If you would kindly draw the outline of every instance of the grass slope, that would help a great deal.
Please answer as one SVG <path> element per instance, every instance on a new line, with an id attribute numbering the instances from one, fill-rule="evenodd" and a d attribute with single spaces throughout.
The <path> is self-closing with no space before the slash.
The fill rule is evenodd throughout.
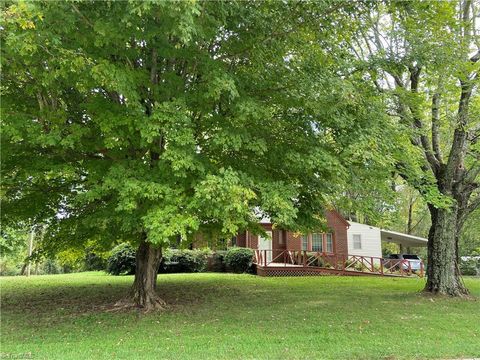
<path id="1" fill-rule="evenodd" d="M 1 278 L 2 299 L 1 357 L 9 357 L 30 352 L 33 359 L 307 359 L 395 359 L 480 357 L 480 300 L 431 299 L 417 293 L 423 286 L 423 280 L 356 277 L 263 278 L 249 275 L 217 274 L 179 274 L 159 276 L 160 293 L 172 305 L 167 312 L 147 314 L 136 312 L 112 313 L 104 310 L 125 294 L 132 281 L 132 277 L 114 277 L 99 273 L 80 273 L 76 274 L 42 276 L 27 278 Z M 480 296 L 480 280 L 471 278 L 465 281 L 475 297 Z"/>

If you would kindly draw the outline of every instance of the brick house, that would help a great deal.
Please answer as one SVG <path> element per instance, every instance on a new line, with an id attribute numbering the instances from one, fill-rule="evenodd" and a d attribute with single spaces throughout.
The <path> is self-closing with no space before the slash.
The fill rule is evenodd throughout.
<path id="1" fill-rule="evenodd" d="M 347 233 L 350 225 L 337 211 L 329 210 L 326 213 L 328 232 L 315 232 L 306 234 L 302 234 L 276 228 L 274 228 L 272 223 L 267 218 L 260 221 L 261 226 L 266 230 L 268 237 L 263 237 L 260 235 L 256 235 L 248 231 L 240 233 L 235 239 L 235 245 L 241 247 L 246 247 L 261 250 L 273 250 L 268 252 L 269 257 L 275 256 L 285 250 L 300 250 L 320 252 L 331 254 L 348 254 L 348 237 Z"/>
<path id="2" fill-rule="evenodd" d="M 318 231 L 306 234 L 290 231 L 276 227 L 268 218 L 258 221 L 265 231 L 267 235 L 257 235 L 247 230 L 240 233 L 230 241 L 224 243 L 225 246 L 234 246 L 254 249 L 254 262 L 257 275 L 264 276 L 293 276 L 335 274 L 397 276 L 412 276 L 412 269 L 408 260 L 389 260 L 388 267 L 382 258 L 382 242 L 391 242 L 406 246 L 423 247 L 427 246 L 427 239 L 408 234 L 405 234 L 347 220 L 335 210 L 329 210 L 324 214 L 327 221 L 327 232 Z M 193 247 L 209 246 L 202 235 L 198 235 Z M 419 276 L 423 276 L 423 264 Z"/>
<path id="3" fill-rule="evenodd" d="M 426 247 L 427 239 L 407 234 L 400 233 L 376 227 L 347 220 L 335 210 L 330 210 L 325 213 L 328 228 L 328 232 L 315 232 L 307 234 L 298 233 L 276 228 L 266 219 L 262 219 L 260 223 L 266 231 L 268 236 L 264 237 L 246 231 L 241 233 L 236 237 L 234 246 L 246 247 L 258 250 L 267 250 L 268 261 L 273 259 L 278 254 L 286 250 L 320 252 L 329 255 L 355 255 L 382 258 L 382 242 L 393 242 L 408 247 Z"/>
<path id="4" fill-rule="evenodd" d="M 365 224 L 348 221 L 336 211 L 330 210 L 325 213 L 328 228 L 327 232 L 314 232 L 306 234 L 296 233 L 275 227 L 268 219 L 262 219 L 259 223 L 264 228 L 266 235 L 256 235 L 248 231 L 243 232 L 236 236 L 232 245 L 255 249 L 254 260 L 257 275 L 264 276 L 297 276 L 331 274 L 355 275 L 408 276 L 412 275 L 412 268 L 409 260 L 397 260 L 385 263 L 382 257 L 382 241 L 414 246 L 426 246 L 428 240 L 415 236 L 382 229 Z M 421 263 L 419 276 L 423 276 L 423 263 Z"/>

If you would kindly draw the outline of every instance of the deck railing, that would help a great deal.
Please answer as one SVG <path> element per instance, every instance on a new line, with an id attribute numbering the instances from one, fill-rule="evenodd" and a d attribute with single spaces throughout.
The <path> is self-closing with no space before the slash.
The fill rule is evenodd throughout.
<path id="1" fill-rule="evenodd" d="M 424 277 L 424 265 L 422 260 L 418 269 L 413 269 L 411 261 L 404 259 L 386 259 L 379 257 L 366 256 L 342 254 L 336 254 L 321 252 L 314 252 L 294 250 L 255 250 L 254 259 L 254 264 L 263 267 L 287 267 L 292 266 L 296 267 L 301 266 L 307 268 L 318 268 L 331 270 L 346 273 L 366 273 L 374 275 L 386 275 L 409 276 L 414 274 L 420 277 Z"/>

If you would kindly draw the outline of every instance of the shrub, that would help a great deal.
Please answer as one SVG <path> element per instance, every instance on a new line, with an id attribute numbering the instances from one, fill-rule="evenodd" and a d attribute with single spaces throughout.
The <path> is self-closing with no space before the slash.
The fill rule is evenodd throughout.
<path id="1" fill-rule="evenodd" d="M 158 273 L 176 273 L 180 272 L 179 270 L 179 266 L 178 262 L 172 261 L 173 253 L 178 250 L 168 249 L 164 251 L 163 251 L 161 263 L 159 269 Z"/>
<path id="2" fill-rule="evenodd" d="M 111 254 L 107 261 L 107 272 L 113 275 L 126 275 L 135 273 L 135 259 L 136 251 L 131 245 L 126 243 L 118 244 L 113 250 L 112 248 Z"/>
<path id="3" fill-rule="evenodd" d="M 461 271 L 462 275 L 480 275 L 480 257 L 464 257 L 466 258 L 461 258 L 459 266 Z"/>
<path id="4" fill-rule="evenodd" d="M 227 251 L 224 258 L 227 269 L 234 272 L 238 273 L 242 273 L 247 272 L 252 270 L 253 257 L 254 253 L 253 250 L 248 248 L 235 247 Z"/>
<path id="5" fill-rule="evenodd" d="M 226 271 L 225 258 L 226 251 L 216 251 L 207 256 L 207 271 L 216 272 L 224 272 Z"/>
<path id="6" fill-rule="evenodd" d="M 62 269 L 56 261 L 52 259 L 47 258 L 43 265 L 42 273 L 45 274 L 58 274 L 62 273 Z"/>
<path id="7" fill-rule="evenodd" d="M 163 266 L 161 267 L 161 271 L 169 273 L 186 272 L 188 273 L 193 272 L 201 272 L 206 270 L 207 266 L 207 252 L 200 250 L 182 250 L 170 249 L 164 252 Z"/>
<path id="8" fill-rule="evenodd" d="M 62 267 L 61 273 L 70 273 L 78 271 L 82 271 L 84 266 L 84 251 L 77 249 L 70 249 L 64 250 L 57 253 L 55 258 L 58 265 Z"/>
<path id="9" fill-rule="evenodd" d="M 100 255 L 96 254 L 95 252 L 89 251 L 85 253 L 84 263 L 84 267 L 86 271 L 90 271 L 105 270 L 107 266 L 107 260 Z"/>
<path id="10" fill-rule="evenodd" d="M 7 276 L 20 275 L 21 269 L 23 264 L 18 261 L 15 261 L 11 259 L 5 258 L 7 257 L 2 257 L 0 260 L 0 276 Z"/>

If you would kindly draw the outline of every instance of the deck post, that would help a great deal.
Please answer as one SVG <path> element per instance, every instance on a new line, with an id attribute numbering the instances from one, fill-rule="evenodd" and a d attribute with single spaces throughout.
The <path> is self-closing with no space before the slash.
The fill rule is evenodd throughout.
<path id="1" fill-rule="evenodd" d="M 381 275 L 384 275 L 383 260 L 383 258 L 381 258 L 380 261 L 380 271 Z"/>
<path id="2" fill-rule="evenodd" d="M 371 257 L 371 271 L 372 273 L 375 272 L 374 265 L 373 257 Z"/>

